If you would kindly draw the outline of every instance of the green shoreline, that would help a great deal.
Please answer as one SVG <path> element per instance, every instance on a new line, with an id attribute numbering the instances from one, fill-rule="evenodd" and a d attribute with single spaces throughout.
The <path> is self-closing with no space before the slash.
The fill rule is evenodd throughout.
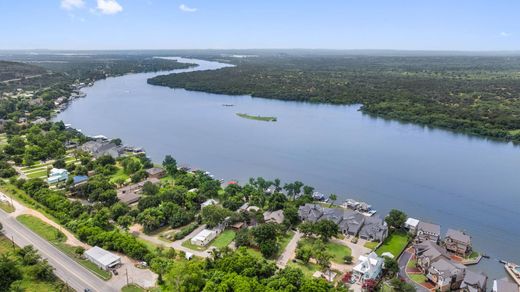
<path id="1" fill-rule="evenodd" d="M 276 117 L 264 116 L 256 116 L 243 113 L 236 113 L 236 115 L 242 118 L 254 120 L 270 122 L 276 122 L 277 120 L 277 118 Z"/>

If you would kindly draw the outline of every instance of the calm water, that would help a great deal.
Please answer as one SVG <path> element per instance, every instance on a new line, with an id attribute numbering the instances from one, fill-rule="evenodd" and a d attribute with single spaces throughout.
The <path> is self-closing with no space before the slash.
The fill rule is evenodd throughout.
<path id="1" fill-rule="evenodd" d="M 261 176 L 270 179 L 279 178 L 283 181 L 300 180 L 325 193 L 336 193 L 343 199 L 350 197 L 368 201 L 383 215 L 393 208 L 404 209 L 409 215 L 441 224 L 444 232 L 449 227 L 467 231 L 472 235 L 475 248 L 494 257 L 520 263 L 520 149 L 509 144 L 492 142 L 457 134 L 368 117 L 360 113 L 357 106 L 320 105 L 237 96 L 217 95 L 149 85 L 145 81 L 158 73 L 145 73 L 112 78 L 96 82 L 94 86 L 84 89 L 88 97 L 76 101 L 57 117 L 90 135 L 102 134 L 109 137 L 121 137 L 126 144 L 144 147 L 153 161 L 160 162 L 166 154 L 172 154 L 180 163 L 211 171 L 217 178 L 236 179 L 244 183 L 250 176 Z M 485 260 L 475 268 L 488 272 L 491 279 L 503 275 L 503 269 L 495 260 Z M 236 112 L 277 117 L 276 123 L 250 120 L 237 117 Z M 196 68 L 176 71 L 180 72 L 221 68 L 223 64 L 211 62 L 188 60 L 201 64 Z M 235 104 L 227 108 L 221 104 Z"/>

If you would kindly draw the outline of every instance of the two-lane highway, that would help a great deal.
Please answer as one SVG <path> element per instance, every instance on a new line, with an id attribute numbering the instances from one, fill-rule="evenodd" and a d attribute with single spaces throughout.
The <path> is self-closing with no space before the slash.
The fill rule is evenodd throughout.
<path id="1" fill-rule="evenodd" d="M 8 215 L 2 210 L 0 210 L 0 220 L 4 228 L 3 232 L 8 238 L 13 239 L 18 246 L 25 246 L 31 244 L 38 250 L 42 257 L 47 259 L 51 265 L 55 268 L 55 274 L 72 288 L 78 291 L 83 291 L 88 288 L 93 291 L 106 292 L 118 291 L 96 276 L 45 240 Z"/>

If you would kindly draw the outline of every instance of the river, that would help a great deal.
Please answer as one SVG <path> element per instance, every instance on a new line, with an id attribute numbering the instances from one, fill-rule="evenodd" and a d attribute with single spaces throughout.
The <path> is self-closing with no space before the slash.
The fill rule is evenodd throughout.
<path id="1" fill-rule="evenodd" d="M 441 224 L 443 232 L 449 227 L 466 231 L 472 236 L 474 248 L 496 258 L 520 263 L 520 149 L 509 143 L 501 143 L 454 133 L 370 117 L 358 111 L 359 106 L 344 106 L 282 101 L 267 99 L 206 93 L 149 85 L 146 80 L 161 73 L 140 73 L 104 79 L 84 90 L 86 98 L 76 100 L 56 117 L 89 135 L 102 134 L 109 137 L 119 137 L 128 145 L 144 147 L 147 153 L 155 162 L 160 162 L 168 154 L 172 154 L 179 163 L 210 171 L 215 177 L 246 182 L 249 177 L 279 178 L 284 182 L 300 180 L 324 193 L 336 193 L 340 199 L 353 198 L 370 202 L 382 217 L 392 208 L 400 209 L 417 218 Z M 503 267 L 494 259 L 482 261 L 475 269 L 486 271 L 491 279 L 504 276 Z M 198 67 L 172 71 L 177 72 L 217 69 L 227 65 L 214 62 L 178 58 L 180 62 L 198 63 Z M 240 118 L 236 113 L 278 117 L 276 122 L 265 122 Z"/>

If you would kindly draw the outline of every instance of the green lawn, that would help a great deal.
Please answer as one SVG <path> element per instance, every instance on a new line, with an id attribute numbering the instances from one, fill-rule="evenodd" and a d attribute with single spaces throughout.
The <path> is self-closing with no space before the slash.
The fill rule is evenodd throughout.
<path id="1" fill-rule="evenodd" d="M 208 245 L 213 246 L 214 246 L 220 249 L 229 245 L 234 239 L 236 235 L 235 231 L 231 230 L 225 230 L 219 235 Z"/>
<path id="2" fill-rule="evenodd" d="M 134 284 L 129 284 L 129 285 L 122 287 L 122 292 L 139 292 L 146 291 L 146 290 Z"/>
<path id="3" fill-rule="evenodd" d="M 75 247 L 68 245 L 64 243 L 65 239 L 65 235 L 60 231 L 54 227 L 44 222 L 38 218 L 30 215 L 21 215 L 17 217 L 17 220 L 37 234 L 48 241 L 56 247 L 61 251 L 92 272 L 96 275 L 105 280 L 111 279 L 112 273 L 105 271 L 101 269 L 91 262 L 82 258 L 78 258 L 74 252 Z"/>
<path id="4" fill-rule="evenodd" d="M 380 242 L 367 241 L 364 245 L 364 247 L 368 248 L 372 250 L 374 250 L 379 243 Z"/>
<path id="5" fill-rule="evenodd" d="M 326 249 L 328 253 L 329 253 L 334 257 L 330 260 L 337 263 L 344 263 L 344 257 L 347 255 L 351 255 L 351 250 L 349 247 L 339 244 L 331 242 L 330 242 L 326 244 Z"/>
<path id="6" fill-rule="evenodd" d="M 384 252 L 389 252 L 396 257 L 400 255 L 400 254 L 406 247 L 409 241 L 407 232 L 402 231 L 398 231 L 400 232 L 395 232 L 388 237 L 383 243 L 376 251 L 376 252 L 380 257 Z"/>
<path id="7" fill-rule="evenodd" d="M 24 225 L 40 236 L 48 241 L 53 242 L 61 242 L 65 241 L 65 236 L 62 232 L 50 225 L 44 222 L 38 218 L 30 215 L 19 215 L 16 219 Z"/>
<path id="8" fill-rule="evenodd" d="M 331 255 L 332 255 L 331 261 L 343 264 L 344 262 L 344 257 L 347 255 L 351 255 L 351 249 L 347 246 L 336 243 L 331 242 L 327 242 L 325 245 L 326 247 L 326 251 Z M 301 242 L 305 245 L 312 245 L 314 240 L 312 239 L 303 239 L 299 241 Z"/>
<path id="9" fill-rule="evenodd" d="M 303 273 L 309 277 L 313 277 L 312 276 L 316 271 L 320 270 L 320 267 L 317 265 L 312 263 L 304 264 L 300 261 L 296 261 L 298 262 L 290 262 L 287 264 L 288 266 L 301 269 Z"/>
<path id="10" fill-rule="evenodd" d="M 474 259 L 478 258 L 479 254 L 480 255 L 477 251 L 473 251 L 465 258 L 470 259 Z"/>
<path id="11" fill-rule="evenodd" d="M 113 184 L 114 183 L 119 180 L 127 181 L 125 180 L 129 179 L 129 177 L 124 171 L 124 169 L 120 167 L 118 167 L 118 169 L 116 173 L 111 176 L 110 180 Z"/>
<path id="12" fill-rule="evenodd" d="M 3 235 L 0 235 L 0 254 L 3 254 L 13 250 L 13 246 L 12 241 L 7 238 Z"/>
<path id="13" fill-rule="evenodd" d="M 1 209 L 8 213 L 11 213 L 15 211 L 15 209 L 10 203 L 6 202 L 0 202 L 0 209 Z"/>
<path id="14" fill-rule="evenodd" d="M 41 169 L 43 170 L 34 171 L 36 172 L 26 173 L 26 174 L 29 179 L 35 178 L 46 177 L 47 177 L 47 169 L 45 168 Z"/>
<path id="15" fill-rule="evenodd" d="M 417 263 L 418 262 L 414 259 L 410 259 L 408 263 L 407 262 L 407 267 L 410 268 L 415 268 Z"/>
<path id="16" fill-rule="evenodd" d="M 409 278 L 413 281 L 419 284 L 426 282 L 427 280 L 426 276 L 425 276 L 422 274 L 408 274 Z"/>

